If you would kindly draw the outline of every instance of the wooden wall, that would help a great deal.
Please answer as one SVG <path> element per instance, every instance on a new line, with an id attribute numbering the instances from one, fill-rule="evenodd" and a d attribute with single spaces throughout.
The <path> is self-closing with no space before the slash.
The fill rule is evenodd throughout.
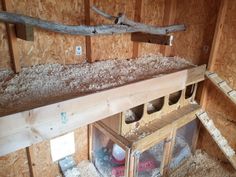
<path id="1" fill-rule="evenodd" d="M 50 152 L 50 141 L 44 141 L 34 145 L 28 148 L 29 155 L 26 149 L 22 149 L 13 153 L 0 157 L 0 177 L 28 177 L 32 174 L 33 177 L 43 177 L 41 176 L 50 177 L 55 177 L 60 174 L 59 168 L 57 163 L 53 163 Z M 75 132 L 75 149 L 76 153 L 74 154 L 74 158 L 78 164 L 82 160 L 88 160 L 88 131 L 87 126 L 79 128 Z M 29 166 L 33 167 L 31 172 Z"/>
<path id="2" fill-rule="evenodd" d="M 90 56 L 90 61 L 119 58 L 124 59 L 133 57 L 133 44 L 130 39 L 130 34 L 119 35 L 115 36 L 103 36 L 93 37 L 88 40 L 84 37 L 78 36 L 63 35 L 38 29 L 36 29 L 34 34 L 35 40 L 32 42 L 28 42 L 18 39 L 17 42 L 19 53 L 20 62 L 23 67 L 39 64 L 50 63 L 73 64 L 80 63 Z M 187 32 L 175 33 L 174 45 L 171 50 L 171 55 L 177 55 L 186 58 L 196 64 L 207 63 L 209 56 L 215 25 L 220 0 L 159 0 L 141 0 L 140 21 L 147 24 L 158 25 L 166 24 L 165 19 L 170 15 L 167 9 L 168 2 L 175 2 L 175 13 L 171 14 L 175 23 L 183 23 L 187 25 Z M 117 0 L 74 0 L 60 1 L 52 0 L 48 1 L 44 0 L 40 1 L 36 0 L 6 0 L 10 1 L 11 7 L 9 11 L 20 13 L 49 20 L 73 25 L 88 24 L 94 25 L 104 23 L 112 23 L 90 11 L 89 14 L 85 10 L 91 5 L 95 5 L 105 11 L 114 15 L 120 12 L 125 12 L 130 19 L 135 19 L 136 5 L 140 0 L 119 1 Z M 215 69 L 233 85 L 236 87 L 236 74 L 233 68 L 235 68 L 235 25 L 230 24 L 236 21 L 234 12 L 236 11 L 235 4 L 231 5 L 227 17 L 226 24 L 224 28 L 225 34 L 222 38 L 222 49 L 219 53 Z M 55 176 L 59 173 L 57 164 L 52 163 L 50 155 L 49 142 L 47 141 L 31 146 L 29 149 L 33 166 L 33 172 L 35 176 Z M 235 110 L 226 100 L 222 98 L 221 94 L 214 90 L 209 96 L 208 108 L 216 118 L 218 124 L 222 127 L 226 125 L 230 128 L 226 137 L 230 139 L 233 146 L 235 147 L 234 140 L 229 136 L 229 132 L 235 132 L 235 112 L 229 114 L 230 110 Z M 0 158 L 0 176 L 30 176 L 27 157 L 26 148 L 16 152 Z M 5 24 L 0 23 L 0 68 L 12 68 L 12 64 L 9 53 L 7 37 Z M 76 131 L 76 148 L 77 152 L 75 158 L 79 161 L 88 157 L 87 126 Z M 162 51 L 160 45 L 150 44 L 140 44 L 138 46 L 138 51 L 137 56 L 152 53 L 157 53 Z M 212 142 L 206 132 L 202 132 L 202 147 L 210 152 L 214 146 L 210 146 Z M 82 46 L 83 56 L 75 56 L 75 46 Z M 227 106 L 227 111 L 220 111 Z M 90 20 L 84 18 L 90 15 Z M 219 111 L 214 111 L 216 106 Z M 86 46 L 89 51 L 86 53 Z M 2 8 L 0 2 L 0 9 Z"/>
<path id="3" fill-rule="evenodd" d="M 225 80 L 236 90 L 236 28 L 236 1 L 231 1 L 229 0 L 224 22 L 223 25 L 222 34 L 219 40 L 220 45 L 216 53 L 216 57 L 214 59 L 214 63 L 212 67 L 215 72 L 221 77 Z M 207 90 L 207 100 L 206 109 L 210 114 L 211 117 L 214 121 L 216 125 L 221 131 L 221 132 L 226 138 L 235 151 L 236 149 L 236 106 L 232 104 L 230 100 L 227 98 L 211 84 L 209 82 L 209 86 Z M 210 154 L 215 156 L 221 159 L 226 160 L 212 141 L 209 135 L 204 131 L 201 134 L 201 139 L 200 147 L 206 150 Z"/>
<path id="4" fill-rule="evenodd" d="M 175 23 L 184 23 L 187 27 L 186 32 L 176 33 L 174 40 L 174 44 L 173 48 L 172 55 L 177 55 L 188 59 L 195 64 L 207 64 L 210 52 L 215 26 L 217 16 L 217 12 L 219 7 L 219 0 L 211 1 L 213 0 L 207 0 L 203 1 L 203 0 L 198 1 L 194 0 L 177 0 L 176 14 Z"/>

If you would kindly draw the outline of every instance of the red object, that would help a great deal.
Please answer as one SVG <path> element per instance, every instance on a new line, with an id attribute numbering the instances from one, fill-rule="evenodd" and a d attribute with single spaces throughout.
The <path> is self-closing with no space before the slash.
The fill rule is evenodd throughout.
<path id="1" fill-rule="evenodd" d="M 112 163 L 115 164 L 120 165 L 124 165 L 125 163 L 125 159 L 120 161 L 116 159 L 116 158 L 112 156 Z"/>
<path id="2" fill-rule="evenodd" d="M 139 165 L 138 171 L 141 172 L 151 170 L 156 168 L 155 163 L 154 161 L 143 161 L 145 162 L 140 162 Z M 125 166 L 120 166 L 118 167 L 113 167 L 112 170 L 112 175 L 114 175 L 116 177 L 124 176 L 124 174 Z"/>

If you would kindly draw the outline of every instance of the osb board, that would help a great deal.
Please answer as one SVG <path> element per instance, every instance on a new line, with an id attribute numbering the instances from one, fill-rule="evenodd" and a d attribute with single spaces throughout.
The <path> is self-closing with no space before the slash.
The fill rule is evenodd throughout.
<path id="1" fill-rule="evenodd" d="M 163 0 L 154 1 L 152 0 L 144 0 L 142 1 L 141 18 L 141 23 L 144 23 L 149 25 L 158 26 L 162 26 L 164 14 L 165 1 Z M 160 52 L 160 45 L 155 44 L 141 43 L 139 45 L 139 54 L 137 55 L 141 56 L 147 54 L 152 53 L 156 54 Z"/>
<path id="2" fill-rule="evenodd" d="M 173 50 L 173 54 L 183 57 L 188 59 L 195 64 L 203 64 L 208 62 L 209 55 L 214 32 L 215 25 L 219 6 L 219 0 L 214 1 L 208 0 L 201 0 L 197 1 L 193 0 L 177 0 L 176 15 L 175 24 L 185 24 L 188 29 L 184 32 L 179 32 L 174 34 Z"/>
<path id="3" fill-rule="evenodd" d="M 11 68 L 11 62 L 9 53 L 9 49 L 7 37 L 6 26 L 4 23 L 0 23 L 0 68 Z M 2 10 L 2 5 L 0 0 L 0 10 Z"/>
<path id="4" fill-rule="evenodd" d="M 29 169 L 28 166 L 28 162 L 26 153 L 26 149 L 21 149 L 23 150 L 20 150 L 2 157 L 0 157 L 0 177 L 30 177 Z"/>
<path id="5" fill-rule="evenodd" d="M 49 141 L 44 141 L 44 142 L 36 144 L 31 146 L 33 154 L 30 155 L 34 158 L 32 158 L 32 162 L 34 165 L 34 171 L 35 177 L 39 177 L 43 176 L 54 177 L 57 175 L 60 175 L 60 170 L 59 172 L 58 164 L 53 162 L 51 158 L 50 143 Z M 88 158 L 88 141 L 87 126 L 79 128 L 75 132 L 75 148 L 76 154 L 75 152 L 74 158 L 76 159 L 77 163 L 81 161 L 82 160 L 87 160 Z"/>
<path id="6" fill-rule="evenodd" d="M 49 141 L 45 141 L 31 146 L 30 149 L 31 162 L 33 166 L 33 171 L 34 177 L 40 177 L 45 176 L 50 177 L 54 177 L 61 174 L 60 173 L 58 163 L 53 163 L 52 159 L 51 158 L 50 143 Z M 26 149 L 23 149 L 2 157 L 0 157 L 0 177 L 17 177 L 28 177 L 29 175 L 28 161 L 27 160 Z M 87 126 L 79 128 L 75 132 L 75 149 L 76 153 L 74 154 L 74 158 L 77 162 L 78 163 L 83 160 L 87 160 L 88 158 L 88 131 Z"/>
<path id="7" fill-rule="evenodd" d="M 235 15 L 236 9 L 236 1 L 228 1 L 228 7 L 225 22 L 223 26 L 223 31 L 222 35 L 220 39 L 220 44 L 219 49 L 217 53 L 215 65 L 213 66 L 213 70 L 221 77 L 227 81 L 235 90 L 236 88 L 236 74 L 235 70 L 236 66 L 236 35 L 235 37 L 236 29 L 236 19 Z M 211 117 L 215 123 L 217 127 L 226 138 L 235 151 L 236 149 L 236 140 L 234 135 L 236 135 L 236 106 L 218 90 L 211 84 L 209 85 L 208 92 L 207 103 L 206 108 L 207 112 L 209 112 Z M 208 153 L 209 153 L 222 159 L 220 153 L 216 152 L 213 147 L 208 145 L 209 141 L 209 138 L 203 138 L 202 144 L 202 148 L 206 149 Z M 201 132 L 202 136 L 204 137 L 207 133 Z"/>
<path id="8" fill-rule="evenodd" d="M 124 59 L 131 58 L 132 56 L 132 50 L 133 44 L 131 40 L 130 34 L 123 34 L 119 35 L 101 36 L 92 37 L 91 40 L 91 55 L 92 61 L 110 59 L 118 58 L 120 59 Z M 134 17 L 134 10 L 135 0 L 124 1 L 114 0 L 103 1 L 95 0 L 91 0 L 90 6 L 94 5 L 100 9 L 112 15 L 116 15 L 121 12 L 125 14 L 129 19 L 133 19 Z M 102 17 L 91 11 L 91 25 L 108 24 L 112 24 L 113 22 Z"/>
<path id="9" fill-rule="evenodd" d="M 217 72 L 222 79 L 226 80 L 235 90 L 236 88 L 236 69 L 235 71 L 236 65 L 236 15 L 236 1 L 229 1 L 225 22 L 223 26 L 223 30 L 222 35 L 220 40 L 220 44 L 216 59 L 215 65 L 212 69 Z"/>
<path id="10" fill-rule="evenodd" d="M 34 36 L 35 38 L 33 42 L 27 42 L 19 39 L 17 43 L 19 50 L 19 56 L 22 66 L 29 66 L 37 64 L 50 63 L 72 64 L 79 63 L 85 59 L 85 37 L 79 36 L 66 35 L 45 31 L 46 30 L 35 29 Z M 76 0 L 60 1 L 52 0 L 48 1 L 28 0 L 10 0 L 10 7 L 9 11 L 27 15 L 40 18 L 46 20 L 67 24 L 73 25 L 77 25 L 84 24 L 84 5 L 83 0 Z M 81 46 L 83 54 L 82 56 L 75 56 L 75 46 Z"/>

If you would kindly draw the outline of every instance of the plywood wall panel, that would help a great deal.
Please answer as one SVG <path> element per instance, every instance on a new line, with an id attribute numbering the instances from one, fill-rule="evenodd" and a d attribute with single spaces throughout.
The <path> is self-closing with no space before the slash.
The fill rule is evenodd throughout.
<path id="1" fill-rule="evenodd" d="M 99 60 L 112 59 L 118 58 L 120 59 L 124 59 L 131 58 L 132 56 L 132 50 L 133 44 L 131 40 L 130 34 L 123 34 L 121 35 L 100 36 L 92 37 L 91 40 L 91 57 L 93 61 Z M 125 15 L 129 18 L 134 20 L 134 4 L 135 4 L 134 0 L 125 1 L 113 0 L 103 1 L 95 0 L 91 0 L 91 6 L 94 5 L 100 9 L 112 15 L 116 15 L 121 12 L 126 14 Z M 91 25 L 108 24 L 112 24 L 113 22 L 103 18 L 92 11 L 91 12 Z"/>
<path id="2" fill-rule="evenodd" d="M 224 24 L 223 23 L 222 35 L 220 41 L 219 49 L 217 52 L 214 65 L 212 70 L 217 73 L 225 80 L 235 89 L 236 89 L 236 38 L 235 33 L 236 35 L 236 1 L 229 1 Z M 236 137 L 235 139 L 236 131 L 236 106 L 218 90 L 211 84 L 210 84 L 207 90 L 207 100 L 206 109 L 209 113 L 214 122 L 215 122 L 216 126 L 226 138 L 235 151 L 236 149 Z M 217 152 L 213 146 L 209 146 L 209 138 L 206 138 L 207 132 L 201 132 L 201 137 L 203 137 L 201 140 L 201 148 L 205 149 L 209 153 L 219 158 L 224 160 L 220 154 L 222 153 Z"/>
<path id="3" fill-rule="evenodd" d="M 70 64 L 74 64 L 79 63 L 85 60 L 85 37 L 79 36 L 66 35 L 50 32 L 43 30 L 39 29 L 35 29 L 34 35 L 35 39 L 33 42 L 24 41 L 19 39 L 17 42 L 18 44 L 20 59 L 22 66 L 29 66 L 37 64 L 52 63 Z M 73 25 L 77 25 L 84 24 L 84 7 L 83 0 L 76 0 L 60 1 L 52 0 L 48 1 L 26 0 L 10 0 L 11 8 L 9 11 L 27 15 L 40 18 L 46 20 L 53 21 L 61 23 Z M 75 46 L 82 46 L 83 56 L 75 56 Z"/>
<path id="4" fill-rule="evenodd" d="M 9 49 L 7 37 L 6 26 L 4 23 L 0 23 L 0 69 L 3 68 L 11 68 L 12 65 L 9 52 Z M 0 0 L 0 10 L 2 10 L 2 5 Z"/>
<path id="5" fill-rule="evenodd" d="M 57 162 L 53 162 L 51 158 L 50 141 L 43 141 L 43 142 L 30 146 L 29 148 L 33 173 L 34 177 L 43 177 L 41 176 L 50 177 L 56 177 L 57 175 L 61 175 Z M 28 177 L 30 176 L 28 163 L 26 149 L 22 149 L 2 157 L 0 157 L 0 177 Z M 88 131 L 87 126 L 74 130 L 75 136 L 75 151 L 74 158 L 78 164 L 81 160 L 88 160 Z"/>
<path id="6" fill-rule="evenodd" d="M 175 23 L 178 24 L 184 23 L 187 27 L 187 30 L 184 32 L 175 33 L 174 36 L 173 50 L 173 54 L 189 59 L 192 63 L 199 64 L 207 63 L 208 61 L 211 46 L 211 42 L 212 42 L 217 15 L 217 13 L 219 6 L 219 0 L 214 1 L 208 0 L 201 0 L 197 1 L 193 0 L 177 0 L 176 15 Z"/>
<path id="7" fill-rule="evenodd" d="M 49 141 L 45 141 L 31 146 L 30 149 L 31 147 L 32 164 L 34 164 L 33 169 L 34 167 L 34 173 L 35 177 L 39 177 L 43 176 L 54 177 L 58 175 L 60 175 L 60 173 L 57 162 L 53 162 L 51 158 L 50 143 Z M 87 126 L 75 130 L 75 149 L 76 153 L 74 155 L 74 159 L 75 159 L 77 163 L 83 160 L 87 160 L 88 158 L 88 133 Z"/>
<path id="8" fill-rule="evenodd" d="M 150 25 L 158 26 L 162 26 L 164 14 L 164 9 L 165 5 L 164 0 L 144 0 L 142 1 L 141 18 L 141 23 L 144 23 Z M 160 52 L 160 45 L 155 44 L 141 43 L 139 45 L 139 56 L 151 53 L 156 54 Z"/>
<path id="9" fill-rule="evenodd" d="M 1 157 L 0 158 L 0 177 L 30 177 L 29 169 L 28 166 L 28 162 L 26 152 L 26 150 L 24 149 L 17 151 L 8 155 Z"/>

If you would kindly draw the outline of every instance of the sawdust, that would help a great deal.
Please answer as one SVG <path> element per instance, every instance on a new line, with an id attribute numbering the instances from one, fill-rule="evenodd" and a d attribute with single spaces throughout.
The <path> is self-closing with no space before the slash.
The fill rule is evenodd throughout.
<path id="1" fill-rule="evenodd" d="M 167 58 L 160 55 L 148 55 L 136 59 L 99 61 L 91 64 L 86 62 L 78 65 L 68 65 L 52 64 L 38 65 L 27 68 L 22 68 L 22 71 L 16 75 L 12 71 L 4 69 L 0 69 L 0 115 L 4 115 L 44 105 L 90 93 L 123 85 L 145 79 L 154 77 L 158 75 L 172 72 L 187 68 L 193 67 L 192 64 L 182 58 L 176 57 Z"/>
<path id="2" fill-rule="evenodd" d="M 191 156 L 188 160 L 170 175 L 170 177 L 204 177 L 202 176 L 209 177 L 236 177 L 236 172 L 231 170 L 224 165 L 224 164 L 217 160 L 211 157 L 207 154 L 206 153 L 199 150 L 197 150 L 195 154 L 196 155 Z"/>

